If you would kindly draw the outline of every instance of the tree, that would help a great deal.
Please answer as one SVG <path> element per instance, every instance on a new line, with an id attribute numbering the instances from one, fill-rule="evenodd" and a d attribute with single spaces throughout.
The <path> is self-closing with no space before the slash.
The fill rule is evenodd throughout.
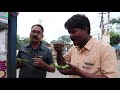
<path id="1" fill-rule="evenodd" d="M 69 43 L 70 45 L 71 40 L 69 36 L 70 35 L 62 35 L 64 36 L 60 36 L 58 39 L 58 41 L 61 41 L 65 44 Z"/>
<path id="2" fill-rule="evenodd" d="M 21 37 L 23 38 L 21 38 L 18 34 L 17 37 L 16 48 L 19 49 L 22 44 L 24 44 L 29 43 L 30 39 L 26 37 L 26 38 Z"/>
<path id="3" fill-rule="evenodd" d="M 45 46 L 49 47 L 51 45 L 49 43 L 44 40 L 41 40 L 41 41 Z"/>
<path id="4" fill-rule="evenodd" d="M 120 34 L 116 33 L 111 31 L 109 34 L 110 34 L 110 45 L 113 46 L 114 46 L 120 43 Z"/>
<path id="5" fill-rule="evenodd" d="M 113 24 L 116 23 L 120 23 L 120 17 L 116 18 L 112 18 L 109 22 Z"/>
<path id="6" fill-rule="evenodd" d="M 17 36 L 17 41 L 16 45 L 17 49 L 19 49 L 21 45 L 26 44 L 30 42 L 30 38 L 26 37 L 19 38 L 21 37 L 18 35 Z M 48 44 L 45 40 L 41 40 L 42 43 L 46 46 L 50 46 L 49 43 Z"/>
<path id="7" fill-rule="evenodd" d="M 20 37 L 21 36 L 17 35 L 17 39 L 16 46 L 17 49 L 20 47 L 21 43 Z"/>
<path id="8" fill-rule="evenodd" d="M 30 38 L 26 37 L 27 38 L 22 38 L 21 40 L 23 45 L 24 44 L 29 43 L 30 42 Z"/>
<path id="9" fill-rule="evenodd" d="M 53 40 L 49 43 L 53 43 L 57 42 L 57 40 Z"/>

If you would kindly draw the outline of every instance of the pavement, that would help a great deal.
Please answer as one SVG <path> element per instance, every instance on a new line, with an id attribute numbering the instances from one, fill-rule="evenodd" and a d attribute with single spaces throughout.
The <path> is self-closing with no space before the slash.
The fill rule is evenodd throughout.
<path id="1" fill-rule="evenodd" d="M 65 75 L 61 74 L 56 68 L 56 71 L 54 73 L 48 72 L 46 78 L 69 78 L 69 75 Z"/>
<path id="2" fill-rule="evenodd" d="M 69 78 L 69 76 L 67 75 L 63 75 L 56 69 L 57 70 L 53 73 L 49 72 L 47 72 L 47 74 L 46 78 Z M 17 72 L 16 76 L 18 79 L 19 70 L 18 68 L 16 71 Z"/>

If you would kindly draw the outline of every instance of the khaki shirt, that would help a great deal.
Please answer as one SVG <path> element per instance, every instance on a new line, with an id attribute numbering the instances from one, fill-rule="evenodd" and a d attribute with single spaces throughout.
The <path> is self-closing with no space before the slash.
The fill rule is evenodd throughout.
<path id="1" fill-rule="evenodd" d="M 96 39 L 91 38 L 84 47 L 85 48 L 80 49 L 76 46 L 72 46 L 71 48 L 64 56 L 66 62 L 70 62 L 71 64 L 75 65 L 85 72 L 86 72 L 97 75 L 105 75 L 110 78 L 117 78 L 118 74 L 117 65 L 117 59 L 114 49 L 108 44 L 104 42 L 95 40 Z M 74 75 L 70 75 L 70 78 L 78 78 L 81 76 Z"/>

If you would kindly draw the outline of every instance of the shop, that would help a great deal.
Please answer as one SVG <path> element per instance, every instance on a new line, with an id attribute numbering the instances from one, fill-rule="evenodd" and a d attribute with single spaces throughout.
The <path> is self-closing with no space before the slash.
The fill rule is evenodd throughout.
<path id="1" fill-rule="evenodd" d="M 0 78 L 16 78 L 16 43 L 17 27 L 17 17 L 18 13 L 16 12 L 0 12 Z"/>
<path id="2" fill-rule="evenodd" d="M 0 43 L 0 77 L 4 77 L 2 78 L 8 77 L 6 76 L 7 72 L 7 45 L 8 31 L 8 13 L 6 12 L 0 12 L 0 40 L 1 38 Z"/>

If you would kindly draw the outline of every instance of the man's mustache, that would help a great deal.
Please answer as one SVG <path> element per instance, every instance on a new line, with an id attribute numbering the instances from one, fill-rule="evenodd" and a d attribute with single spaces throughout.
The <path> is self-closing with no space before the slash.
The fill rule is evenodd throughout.
<path id="1" fill-rule="evenodd" d="M 37 39 L 39 38 L 36 36 L 31 37 Z"/>

